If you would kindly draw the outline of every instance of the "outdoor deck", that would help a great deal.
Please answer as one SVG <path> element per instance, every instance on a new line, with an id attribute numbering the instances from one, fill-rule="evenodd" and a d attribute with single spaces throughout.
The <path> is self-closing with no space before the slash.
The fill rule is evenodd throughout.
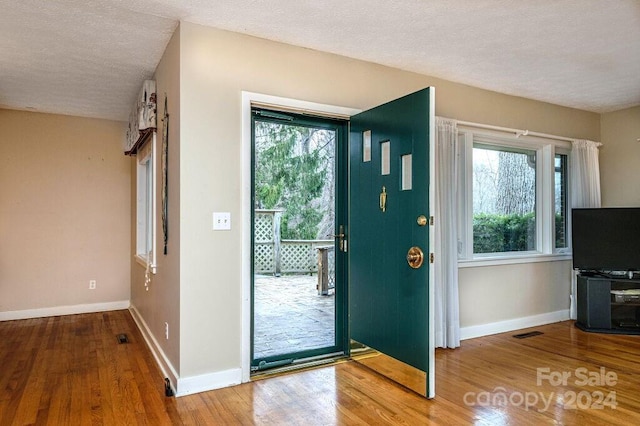
<path id="1" fill-rule="evenodd" d="M 256 359 L 285 353 L 329 346 L 334 345 L 334 338 L 335 298 L 332 289 L 328 296 L 319 296 L 316 288 L 317 280 L 317 274 L 310 275 L 285 275 L 278 277 L 263 275 L 256 275 L 254 299 L 255 312 L 254 355 Z"/>

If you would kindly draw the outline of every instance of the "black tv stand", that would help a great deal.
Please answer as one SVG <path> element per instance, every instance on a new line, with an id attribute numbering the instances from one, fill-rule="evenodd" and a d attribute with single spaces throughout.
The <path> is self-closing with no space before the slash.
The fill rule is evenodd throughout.
<path id="1" fill-rule="evenodd" d="M 640 279 L 629 279 L 625 277 L 609 277 L 595 276 L 580 274 L 577 280 L 577 320 L 575 325 L 582 330 L 592 332 L 623 334 L 640 334 L 640 295 L 636 296 L 634 290 L 640 290 Z"/>

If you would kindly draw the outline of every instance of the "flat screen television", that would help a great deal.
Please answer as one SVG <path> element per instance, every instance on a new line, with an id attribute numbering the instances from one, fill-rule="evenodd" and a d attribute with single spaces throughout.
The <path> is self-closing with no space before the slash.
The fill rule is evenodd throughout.
<path id="1" fill-rule="evenodd" d="M 640 271 L 640 208 L 581 208 L 572 210 L 572 236 L 573 268 L 586 272 L 590 271 L 603 273 L 636 271 Z"/>

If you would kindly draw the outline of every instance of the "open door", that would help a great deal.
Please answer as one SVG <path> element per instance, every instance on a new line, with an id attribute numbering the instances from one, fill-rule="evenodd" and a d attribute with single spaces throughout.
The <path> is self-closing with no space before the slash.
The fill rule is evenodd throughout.
<path id="1" fill-rule="evenodd" d="M 351 117 L 350 127 L 349 248 L 349 324 L 352 347 L 363 347 L 369 349 L 361 355 L 351 352 L 354 359 L 424 396 L 434 397 L 433 363 L 434 347 L 430 329 L 430 198 L 429 194 L 431 130 L 434 120 L 433 102 L 435 89 L 427 88 Z"/>

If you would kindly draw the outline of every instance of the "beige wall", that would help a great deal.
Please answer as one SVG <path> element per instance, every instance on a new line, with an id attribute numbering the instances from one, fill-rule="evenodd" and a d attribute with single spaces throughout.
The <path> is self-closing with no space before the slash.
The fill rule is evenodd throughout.
<path id="1" fill-rule="evenodd" d="M 120 122 L 0 109 L 0 312 L 29 310 L 74 305 L 127 301 L 130 297 L 130 163 L 121 150 L 126 125 Z M 88 290 L 89 280 L 97 280 L 97 289 Z"/>
<path id="2" fill-rule="evenodd" d="M 602 204 L 609 207 L 640 207 L 640 187 L 639 183 L 640 155 L 640 107 L 635 107 L 614 112 L 603 114 L 601 118 L 601 141 L 603 145 L 600 149 Z"/>
<path id="3" fill-rule="evenodd" d="M 181 159 L 181 269 L 180 273 L 181 333 L 181 376 L 191 376 L 241 367 L 241 241 L 246 232 L 239 220 L 241 212 L 242 179 L 241 136 L 241 90 L 361 109 L 365 109 L 429 85 L 436 86 L 436 114 L 454 118 L 579 138 L 598 139 L 600 135 L 600 119 L 596 114 L 499 94 L 412 73 L 333 55 L 195 25 L 184 22 L 181 26 Z M 467 326 L 568 309 L 569 262 L 547 263 L 466 269 L 461 274 L 461 299 L 462 325 Z M 211 231 L 211 215 L 213 211 L 229 211 L 232 215 L 232 230 L 227 232 Z M 513 307 L 527 307 L 521 311 Z"/>
<path id="4" fill-rule="evenodd" d="M 460 268 L 459 274 L 460 323 L 462 327 L 467 327 L 517 319 L 569 309 L 569 285 L 571 277 L 571 261 L 549 262 L 532 263 L 486 267 Z"/>
<path id="5" fill-rule="evenodd" d="M 180 194 L 180 75 L 180 32 L 176 31 L 169 43 L 155 73 L 158 99 L 158 122 L 156 166 L 157 174 L 157 192 L 156 197 L 157 273 L 152 276 L 148 291 L 145 288 L 145 268 L 132 258 L 131 275 L 131 304 L 140 314 L 176 373 L 180 374 L 180 341 L 181 337 L 180 316 Z M 163 252 L 162 205 L 162 133 L 165 99 L 166 97 L 169 116 L 168 189 L 169 206 L 168 213 L 168 235 L 167 256 Z M 131 214 L 131 223 L 134 230 L 136 222 L 135 202 Z M 135 232 L 132 232 L 131 253 L 135 253 Z M 132 176 L 136 176 L 136 159 L 132 158 Z M 132 198 L 136 195 L 135 179 L 131 180 Z M 165 321 L 169 326 L 169 339 L 165 339 Z"/>

